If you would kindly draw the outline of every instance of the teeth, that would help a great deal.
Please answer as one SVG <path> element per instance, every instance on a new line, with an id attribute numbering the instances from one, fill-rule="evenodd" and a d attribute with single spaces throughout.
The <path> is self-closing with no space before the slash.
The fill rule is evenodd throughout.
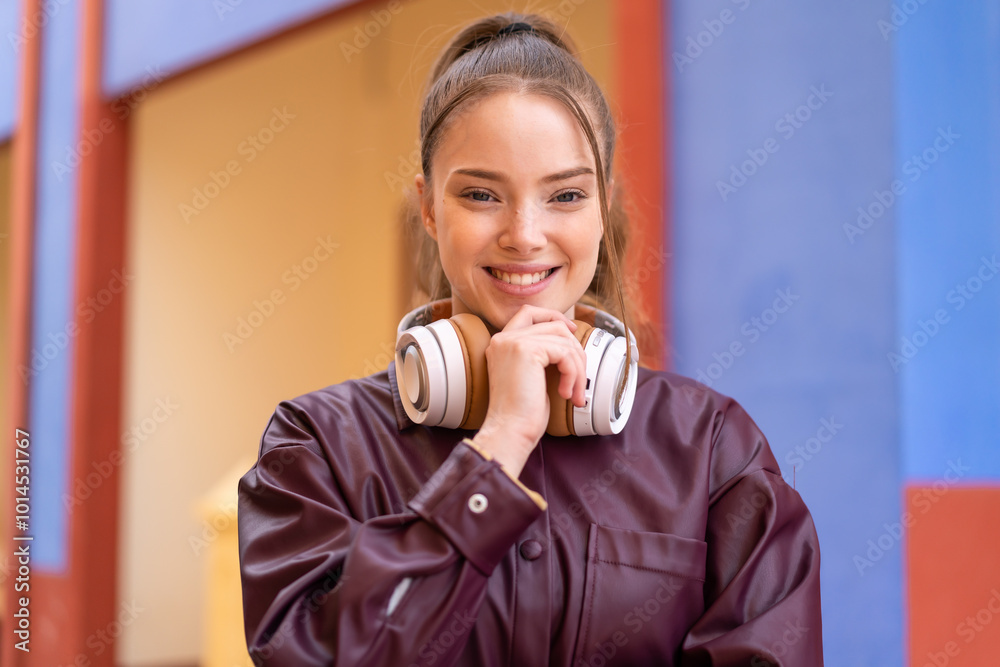
<path id="1" fill-rule="evenodd" d="M 551 274 L 552 269 L 532 274 L 511 274 L 490 268 L 491 274 L 498 279 L 510 284 L 517 285 L 530 285 L 538 282 Z"/>

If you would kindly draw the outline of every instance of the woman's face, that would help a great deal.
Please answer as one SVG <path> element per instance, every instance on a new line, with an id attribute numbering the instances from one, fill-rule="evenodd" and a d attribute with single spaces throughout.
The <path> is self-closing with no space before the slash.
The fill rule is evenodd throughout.
<path id="1" fill-rule="evenodd" d="M 416 178 L 425 228 L 438 244 L 443 269 L 452 286 L 452 311 L 475 313 L 499 331 L 524 303 L 554 309 L 573 317 L 575 303 L 582 297 L 594 277 L 602 231 L 595 164 L 583 130 L 568 110 L 554 99 L 533 94 L 497 93 L 474 103 L 451 120 L 433 157 L 429 188 L 422 174 Z"/>

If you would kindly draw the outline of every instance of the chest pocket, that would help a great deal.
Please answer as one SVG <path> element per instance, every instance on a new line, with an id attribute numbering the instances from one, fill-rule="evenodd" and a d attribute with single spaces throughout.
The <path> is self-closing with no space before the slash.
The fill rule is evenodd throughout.
<path id="1" fill-rule="evenodd" d="M 673 665 L 677 650 L 687 630 L 703 612 L 703 591 L 706 563 L 707 544 L 703 541 L 667 534 L 620 529 L 590 524 L 584 597 L 573 662 L 574 667 L 593 667 L 642 664 Z"/>

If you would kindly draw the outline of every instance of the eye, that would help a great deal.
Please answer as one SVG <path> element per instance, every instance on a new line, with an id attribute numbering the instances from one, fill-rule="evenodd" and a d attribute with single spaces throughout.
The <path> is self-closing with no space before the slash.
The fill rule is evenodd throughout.
<path id="1" fill-rule="evenodd" d="M 553 199 L 559 203 L 574 203 L 585 198 L 586 196 L 582 191 L 576 190 L 568 190 L 557 194 Z"/>
<path id="2" fill-rule="evenodd" d="M 492 194 L 483 190 L 471 190 L 464 194 L 463 196 L 477 202 L 488 202 L 494 199 Z"/>

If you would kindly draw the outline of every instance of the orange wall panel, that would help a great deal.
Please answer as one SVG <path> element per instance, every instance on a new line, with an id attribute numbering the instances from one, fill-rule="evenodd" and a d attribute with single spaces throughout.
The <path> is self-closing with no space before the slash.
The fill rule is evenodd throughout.
<path id="1" fill-rule="evenodd" d="M 906 491 L 906 505 L 910 516 L 906 555 L 909 619 L 909 664 L 913 667 L 979 667 L 996 664 L 1000 653 L 1000 506 L 1000 488 L 951 487 L 943 483 L 932 486 L 911 486 Z"/>

